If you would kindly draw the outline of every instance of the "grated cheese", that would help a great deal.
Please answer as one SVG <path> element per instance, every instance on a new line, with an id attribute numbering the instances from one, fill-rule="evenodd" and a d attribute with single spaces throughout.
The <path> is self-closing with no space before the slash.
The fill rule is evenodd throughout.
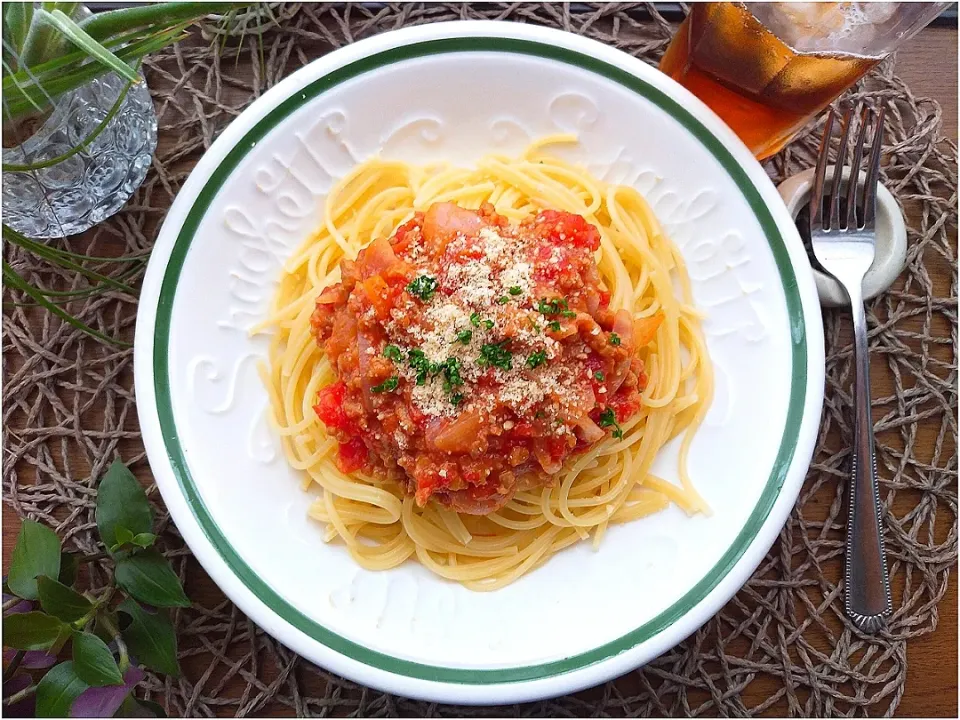
<path id="1" fill-rule="evenodd" d="M 536 308 L 533 253 L 535 249 L 529 236 L 518 237 L 512 230 L 485 227 L 475 240 L 458 235 L 451 243 L 452 254 L 465 258 L 441 268 L 438 277 L 441 290 L 417 312 L 409 312 L 420 304 L 408 301 L 403 308 L 393 310 L 385 326 L 388 337 L 386 342 L 401 347 L 402 359 L 398 364 L 398 373 L 406 382 L 412 403 L 428 417 L 454 417 L 468 408 L 487 414 L 501 404 L 521 418 L 550 397 L 570 392 L 574 378 L 560 363 L 548 362 L 531 369 L 526 358 L 541 351 L 548 360 L 562 359 L 562 345 L 544 332 L 545 320 Z M 409 351 L 419 349 L 430 363 L 441 364 L 452 358 L 458 360 L 462 385 L 445 388 L 443 372 L 430 376 L 423 385 L 416 385 L 417 370 L 409 365 Z M 508 339 L 512 360 L 511 370 L 477 364 L 484 345 L 498 343 Z M 476 383 L 484 376 L 493 378 L 493 393 L 475 394 Z M 451 401 L 452 393 L 461 394 L 462 400 L 456 405 Z M 556 249 L 550 260 L 557 263 L 563 255 Z M 505 419 L 501 425 L 506 429 L 513 427 L 513 420 Z M 418 246 L 410 257 L 421 257 Z M 493 328 L 487 328 L 487 321 L 493 321 Z"/>

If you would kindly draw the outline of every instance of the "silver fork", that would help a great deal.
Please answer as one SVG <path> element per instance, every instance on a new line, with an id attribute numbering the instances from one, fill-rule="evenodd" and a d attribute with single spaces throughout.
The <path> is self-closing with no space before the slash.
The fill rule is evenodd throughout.
<path id="1" fill-rule="evenodd" d="M 843 116 L 843 133 L 829 193 L 829 216 L 824 218 L 824 187 L 828 153 L 835 115 L 832 109 L 826 122 L 810 197 L 810 223 L 812 248 L 818 261 L 845 289 L 851 305 L 855 341 L 853 446 L 846 551 L 845 584 L 845 612 L 856 626 L 866 633 L 879 633 L 886 625 L 886 618 L 892 610 L 888 573 L 885 560 L 871 408 L 867 331 L 861 282 L 874 260 L 875 243 L 876 190 L 878 181 L 884 113 L 882 106 L 873 121 L 872 143 L 863 186 L 858 179 L 872 113 L 865 105 L 860 116 L 860 130 L 854 148 L 846 192 L 846 211 L 842 220 L 840 209 L 841 182 L 852 122 L 852 113 L 849 109 Z"/>

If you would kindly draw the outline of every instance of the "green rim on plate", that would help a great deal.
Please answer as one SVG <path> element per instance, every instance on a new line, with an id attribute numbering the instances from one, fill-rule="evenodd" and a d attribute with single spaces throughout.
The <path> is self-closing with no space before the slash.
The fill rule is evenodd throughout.
<path id="1" fill-rule="evenodd" d="M 273 108 L 232 148 L 200 191 L 179 232 L 163 276 L 154 332 L 154 382 L 162 436 L 177 480 L 203 532 L 232 572 L 258 599 L 281 618 L 317 642 L 353 660 L 393 674 L 437 682 L 482 685 L 538 680 L 584 668 L 641 644 L 677 621 L 705 598 L 729 572 L 750 545 L 771 510 L 785 480 L 796 447 L 807 384 L 807 343 L 797 282 L 783 237 L 756 187 L 725 146 L 689 112 L 666 94 L 629 72 L 576 51 L 525 40 L 488 37 L 462 37 L 409 44 L 368 56 L 320 77 Z M 341 83 L 390 64 L 435 54 L 478 51 L 516 53 L 559 61 L 602 76 L 646 98 L 673 117 L 711 153 L 739 187 L 767 237 L 783 284 L 791 326 L 792 354 L 792 379 L 785 427 L 774 465 L 762 494 L 745 525 L 718 563 L 684 596 L 658 616 L 620 638 L 586 652 L 557 661 L 534 665 L 484 670 L 427 665 L 387 655 L 356 644 L 308 618 L 269 587 L 234 550 L 212 518 L 201 497 L 180 446 L 171 403 L 168 360 L 173 302 L 182 267 L 198 228 L 214 197 L 251 148 L 296 110 Z"/>

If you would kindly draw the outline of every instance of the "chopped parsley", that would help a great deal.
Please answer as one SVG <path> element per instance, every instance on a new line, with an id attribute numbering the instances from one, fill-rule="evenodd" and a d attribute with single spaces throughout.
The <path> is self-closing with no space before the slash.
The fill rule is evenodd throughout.
<path id="1" fill-rule="evenodd" d="M 558 315 L 569 310 L 567 301 L 562 298 L 549 299 L 543 298 L 538 301 L 537 311 L 546 316 Z"/>
<path id="2" fill-rule="evenodd" d="M 603 372 L 601 371 L 596 371 L 594 374 L 595 379 L 601 382 L 605 380 L 605 376 Z"/>
<path id="3" fill-rule="evenodd" d="M 383 356 L 392 361 L 396 362 L 400 362 L 402 358 L 401 350 L 398 346 L 390 344 L 385 346 L 383 350 Z"/>
<path id="4" fill-rule="evenodd" d="M 506 296 L 500 296 L 502 297 L 498 298 L 496 302 L 501 305 L 503 305 L 507 304 L 510 300 L 510 298 Z"/>
<path id="5" fill-rule="evenodd" d="M 546 351 L 541 350 L 531 354 L 527 358 L 526 363 L 529 368 L 534 369 L 547 361 Z"/>
<path id="6" fill-rule="evenodd" d="M 459 342 L 465 345 L 469 344 L 471 341 L 473 333 L 470 329 L 458 331 L 455 342 Z"/>
<path id="7" fill-rule="evenodd" d="M 609 338 L 609 343 L 614 346 L 621 346 L 621 339 L 619 335 L 615 332 L 611 332 Z"/>
<path id="8" fill-rule="evenodd" d="M 510 295 L 514 296 L 518 296 L 522 294 L 522 288 L 518 286 L 511 286 L 508 291 Z"/>
<path id="9" fill-rule="evenodd" d="M 481 367 L 491 366 L 508 371 L 512 369 L 512 353 L 504 347 L 508 341 L 504 341 L 496 344 L 484 344 L 481 348 L 481 354 L 476 362 Z"/>
<path id="10" fill-rule="evenodd" d="M 423 351 L 418 349 L 411 349 L 408 353 L 409 366 L 413 368 L 416 372 L 416 385 L 421 386 L 425 384 L 429 374 L 435 374 L 440 371 L 437 365 L 429 361 Z"/>
<path id="11" fill-rule="evenodd" d="M 396 376 L 392 376 L 380 384 L 372 387 L 371 390 L 374 393 L 379 393 L 390 392 L 396 389 L 399 383 L 399 378 Z"/>
<path id="12" fill-rule="evenodd" d="M 451 396 L 450 401 L 453 406 L 456 407 L 463 401 L 464 397 L 462 393 L 456 393 Z"/>
<path id="13" fill-rule="evenodd" d="M 562 317 L 568 318 L 572 318 L 576 317 L 576 312 L 568 310 L 565 310 L 560 313 Z"/>
<path id="14" fill-rule="evenodd" d="M 437 279 L 429 276 L 421 275 L 407 285 L 407 291 L 421 300 L 427 303 L 434 295 L 438 287 Z"/>
<path id="15" fill-rule="evenodd" d="M 444 377 L 444 391 L 451 392 L 453 387 L 458 386 L 463 384 L 463 380 L 460 374 L 461 362 L 458 358 L 447 358 L 445 362 L 440 364 Z"/>
<path id="16" fill-rule="evenodd" d="M 561 325 L 559 321 L 552 321 L 546 325 L 548 329 L 554 332 L 559 332 L 561 329 Z"/>
<path id="17" fill-rule="evenodd" d="M 478 328 L 482 326 L 488 330 L 494 328 L 494 323 L 491 319 L 481 321 L 479 313 L 473 312 L 470 317 L 470 322 L 473 326 Z"/>
<path id="18" fill-rule="evenodd" d="M 623 437 L 623 431 L 617 422 L 613 409 L 608 407 L 601 412 L 599 420 L 599 424 L 600 428 L 613 427 L 612 437 L 619 439 Z"/>
<path id="19" fill-rule="evenodd" d="M 444 388 L 445 392 L 451 392 L 452 388 L 463 384 L 463 380 L 460 374 L 461 361 L 453 357 L 439 363 L 430 362 L 422 350 L 416 349 L 411 349 L 408 354 L 409 364 L 416 372 L 416 385 L 421 386 L 426 384 L 428 378 L 435 377 L 442 373 L 444 377 Z"/>

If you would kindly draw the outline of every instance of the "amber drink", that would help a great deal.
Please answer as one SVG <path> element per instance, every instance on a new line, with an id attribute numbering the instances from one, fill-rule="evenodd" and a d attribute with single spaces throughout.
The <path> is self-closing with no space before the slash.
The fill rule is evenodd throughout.
<path id="1" fill-rule="evenodd" d="M 661 61 L 660 69 L 698 96 L 734 130 L 759 159 L 775 154 L 814 116 L 883 59 L 887 53 L 934 18 L 944 4 L 917 3 L 904 7 L 905 3 L 733 3 L 695 3 Z"/>

